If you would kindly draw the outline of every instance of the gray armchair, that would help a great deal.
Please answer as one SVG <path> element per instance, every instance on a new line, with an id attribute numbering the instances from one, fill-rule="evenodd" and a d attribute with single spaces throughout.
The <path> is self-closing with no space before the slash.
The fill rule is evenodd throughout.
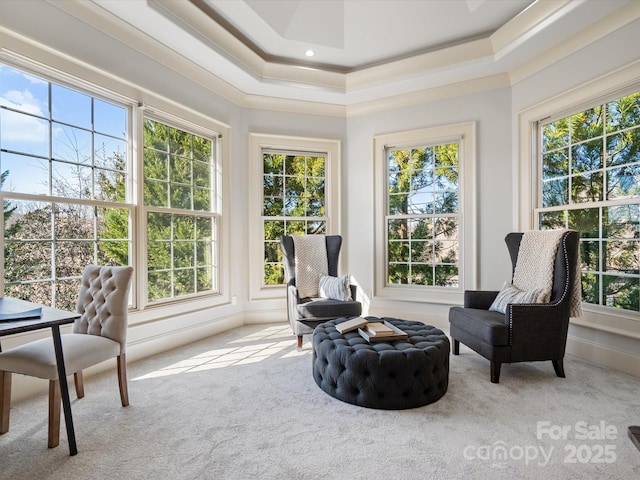
<path id="1" fill-rule="evenodd" d="M 320 323 L 340 317 L 354 317 L 362 314 L 362 306 L 360 302 L 355 300 L 357 289 L 355 285 L 350 285 L 352 300 L 337 300 L 325 298 L 301 298 L 296 284 L 296 257 L 293 237 L 284 235 L 281 239 L 281 245 L 284 259 L 287 303 L 287 314 L 290 325 L 297 338 L 297 346 L 299 350 L 302 346 L 303 335 L 313 333 L 314 328 Z M 338 235 L 330 235 L 325 237 L 326 243 L 328 275 L 338 277 L 338 263 L 342 237 Z"/>
<path id="2" fill-rule="evenodd" d="M 490 361 L 490 378 L 492 383 L 498 383 L 502 364 L 507 363 L 551 360 L 558 377 L 565 377 L 563 363 L 572 301 L 575 301 L 574 289 L 579 289 L 579 273 L 578 260 L 579 242 L 578 231 L 566 231 L 562 236 L 555 256 L 551 296 L 549 303 L 508 303 L 504 314 L 489 310 L 499 291 L 464 291 L 464 307 L 452 307 L 449 312 L 450 334 L 453 341 L 453 354 L 458 356 L 460 341 Z M 514 274 L 523 233 L 509 233 L 505 239 L 511 258 Z"/>

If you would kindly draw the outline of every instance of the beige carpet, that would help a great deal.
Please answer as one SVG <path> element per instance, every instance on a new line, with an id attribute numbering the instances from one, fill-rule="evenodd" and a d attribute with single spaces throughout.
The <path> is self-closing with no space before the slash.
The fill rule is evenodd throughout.
<path id="1" fill-rule="evenodd" d="M 61 433 L 61 445 L 55 449 L 46 449 L 46 395 L 13 405 L 10 433 L 0 436 L 0 479 L 25 479 L 348 479 L 400 478 L 405 479 L 640 479 L 640 453 L 627 436 L 627 425 L 640 424 L 640 379 L 598 367 L 572 357 L 565 358 L 566 380 L 555 377 L 551 362 L 503 366 L 500 385 L 489 383 L 489 362 L 464 347 L 459 357 L 451 357 L 450 388 L 441 400 L 425 407 L 401 411 L 370 410 L 341 402 L 322 392 L 312 380 L 310 343 L 297 353 L 294 338 L 284 325 L 255 325 L 237 329 L 152 358 L 129 364 L 131 407 L 120 407 L 115 372 L 85 379 L 86 398 L 72 403 L 80 454 L 69 458 L 64 427 Z M 556 434 L 564 429 L 566 438 Z"/>

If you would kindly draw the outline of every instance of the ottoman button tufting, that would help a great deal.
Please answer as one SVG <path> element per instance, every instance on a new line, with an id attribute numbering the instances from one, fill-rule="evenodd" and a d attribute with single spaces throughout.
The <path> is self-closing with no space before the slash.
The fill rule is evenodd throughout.
<path id="1" fill-rule="evenodd" d="M 388 318 L 383 319 L 409 334 L 407 339 L 370 343 L 365 341 L 356 330 L 340 334 L 334 326 L 347 319 L 341 318 L 323 323 L 316 327 L 313 334 L 313 374 L 316 384 L 326 393 L 342 401 L 369 408 L 390 409 L 403 409 L 419 407 L 437 401 L 447 392 L 448 384 L 450 344 L 448 337 L 439 329 L 419 322 Z M 322 348 L 327 356 L 319 357 L 320 343 L 331 342 L 330 349 Z M 322 379 L 336 376 L 339 371 L 336 381 L 327 382 Z M 367 317 L 368 321 L 377 320 L 373 317 Z"/>

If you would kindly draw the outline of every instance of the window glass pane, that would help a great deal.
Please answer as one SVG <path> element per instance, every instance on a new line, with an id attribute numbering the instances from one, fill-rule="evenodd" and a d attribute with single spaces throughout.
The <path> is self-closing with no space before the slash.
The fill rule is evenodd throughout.
<path id="1" fill-rule="evenodd" d="M 601 242 L 597 241 L 582 241 L 580 244 L 580 251 L 581 269 L 588 271 L 600 271 L 600 246 Z"/>
<path id="2" fill-rule="evenodd" d="M 543 155 L 543 179 L 548 179 L 556 177 L 569 175 L 569 154 L 568 149 L 563 149 L 550 152 Z"/>
<path id="3" fill-rule="evenodd" d="M 8 296 L 25 300 L 44 305 L 52 305 L 53 303 L 52 282 L 46 282 L 31 283 L 5 283 L 5 295 Z M 61 305 L 60 308 L 75 311 L 75 302 L 71 308 Z M 77 289 L 76 291 L 75 301 L 77 304 Z"/>
<path id="4" fill-rule="evenodd" d="M 573 165 L 572 170 L 574 173 L 581 172 L 586 172 L 599 169 L 603 167 L 602 157 L 603 153 L 602 140 L 600 139 L 582 143 L 573 146 L 571 152 Z"/>
<path id="5" fill-rule="evenodd" d="M 49 110 L 48 91 L 49 85 L 46 81 L 4 65 L 0 65 L 0 95 L 3 104 L 12 109 L 46 118 L 49 118 Z M 17 130 L 24 130 L 21 127 Z"/>
<path id="6" fill-rule="evenodd" d="M 582 203 L 599 201 L 603 199 L 603 193 L 602 180 L 603 176 L 601 172 L 597 172 L 588 174 L 573 176 L 571 177 L 572 187 L 572 196 L 571 198 L 573 203 Z"/>
<path id="7" fill-rule="evenodd" d="M 604 110 L 602 106 L 599 106 L 576 114 L 571 117 L 571 139 L 572 143 L 579 142 L 599 136 L 603 134 L 603 116 Z"/>
<path id="8" fill-rule="evenodd" d="M 168 137 L 169 133 L 169 127 L 160 123 L 147 118 L 144 118 L 144 145 L 145 149 L 153 149 L 168 153 L 169 149 Z"/>
<path id="9" fill-rule="evenodd" d="M 36 156 L 49 157 L 49 138 L 50 134 L 49 123 L 45 120 L 26 114 L 0 109 L 0 139 L 2 143 L 2 149 Z"/>
<path id="10" fill-rule="evenodd" d="M 569 143 L 569 122 L 567 118 L 550 123 L 543 126 L 542 141 L 542 148 L 543 152 L 547 152 L 551 150 L 561 148 L 567 146 Z"/>
<path id="11" fill-rule="evenodd" d="M 94 99 L 94 127 L 95 131 L 104 134 L 122 139 L 126 139 L 127 129 L 127 110 L 123 107 L 98 99 Z"/>
<path id="12" fill-rule="evenodd" d="M 635 204 L 631 205 L 625 205 L 608 207 L 603 209 L 603 236 L 608 238 L 627 239 L 636 239 L 640 238 L 640 205 Z"/>
<path id="13" fill-rule="evenodd" d="M 16 192 L 39 195 L 45 195 L 49 194 L 49 160 L 4 152 L 0 152 L 0 171 L 5 175 L 5 179 L 0 187 L 2 191 Z"/>
<path id="14" fill-rule="evenodd" d="M 92 159 L 91 150 L 91 141 L 92 135 L 90 131 L 61 124 L 52 123 L 52 157 L 57 159 L 75 163 L 91 164 Z"/>
<path id="15" fill-rule="evenodd" d="M 624 309 L 631 311 L 640 311 L 640 280 L 636 277 L 626 277 L 614 275 L 603 275 L 604 303 L 608 307 Z"/>
<path id="16" fill-rule="evenodd" d="M 550 212 L 541 212 L 539 215 L 539 224 L 541 229 L 557 229 L 564 228 L 566 223 L 566 211 L 552 211 Z"/>
<path id="17" fill-rule="evenodd" d="M 71 198 L 92 198 L 93 194 L 93 180 L 92 175 L 93 171 L 91 167 L 86 167 L 76 164 L 71 164 L 63 162 L 51 161 L 52 177 L 52 195 Z"/>
<path id="18" fill-rule="evenodd" d="M 640 125 L 640 92 L 621 98 L 607 104 L 607 132 L 612 132 L 625 129 L 634 126 Z"/>
<path id="19" fill-rule="evenodd" d="M 388 284 L 409 284 L 409 264 L 389 263 L 388 268 Z"/>
<path id="20" fill-rule="evenodd" d="M 640 150 L 637 145 L 640 144 L 640 128 L 634 128 L 634 129 L 612 135 L 607 137 L 607 166 L 616 166 L 625 164 L 640 163 Z"/>
<path id="21" fill-rule="evenodd" d="M 608 199 L 637 197 L 639 193 L 640 181 L 640 164 L 611 169 L 607 171 L 607 197 Z"/>
<path id="22" fill-rule="evenodd" d="M 58 122 L 62 122 L 79 127 L 90 129 L 92 125 L 92 98 L 85 94 L 60 85 L 51 84 L 52 119 Z"/>
<path id="23" fill-rule="evenodd" d="M 94 136 L 95 150 L 95 154 L 93 160 L 95 166 L 115 169 L 124 170 L 126 166 L 124 161 L 126 158 L 126 143 L 125 141 L 97 134 Z"/>
<path id="24" fill-rule="evenodd" d="M 306 234 L 312 235 L 317 234 L 327 234 L 326 229 L 326 222 L 322 221 L 307 221 Z"/>

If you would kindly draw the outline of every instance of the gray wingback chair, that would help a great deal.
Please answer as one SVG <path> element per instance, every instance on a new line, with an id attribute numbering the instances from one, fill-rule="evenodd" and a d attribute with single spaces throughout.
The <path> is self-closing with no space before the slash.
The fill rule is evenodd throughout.
<path id="1" fill-rule="evenodd" d="M 463 307 L 451 307 L 449 314 L 450 333 L 453 343 L 453 354 L 458 356 L 461 342 L 490 361 L 490 378 L 492 383 L 498 383 L 502 364 L 507 363 L 551 360 L 558 377 L 565 377 L 563 365 L 569 321 L 571 301 L 577 269 L 579 242 L 578 231 L 567 231 L 563 236 L 555 257 L 551 298 L 549 303 L 508 304 L 505 314 L 489 310 L 499 291 L 465 291 Z M 510 254 L 514 273 L 523 233 L 510 233 L 504 238 Z"/>
<path id="2" fill-rule="evenodd" d="M 284 259 L 288 320 L 293 331 L 297 338 L 297 346 L 299 350 L 302 346 L 303 335 L 313 333 L 314 328 L 321 323 L 337 318 L 359 316 L 362 312 L 362 304 L 356 300 L 357 287 L 350 284 L 352 300 L 347 301 L 319 298 L 300 298 L 296 284 L 296 260 L 294 242 L 292 236 L 284 236 L 280 239 Z M 342 237 L 338 235 L 327 235 L 326 240 L 328 271 L 329 276 L 338 276 L 338 262 L 342 241 Z"/>

